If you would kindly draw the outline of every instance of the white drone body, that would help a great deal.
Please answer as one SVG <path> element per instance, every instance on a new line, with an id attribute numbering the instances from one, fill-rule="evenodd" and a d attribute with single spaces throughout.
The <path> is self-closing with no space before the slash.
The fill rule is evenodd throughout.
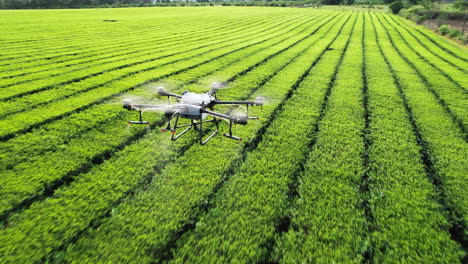
<path id="1" fill-rule="evenodd" d="M 263 98 L 258 97 L 255 101 L 221 101 L 216 98 L 216 94 L 221 85 L 218 83 L 213 83 L 211 91 L 201 94 L 193 93 L 186 91 L 179 95 L 166 92 L 163 87 L 158 87 L 158 94 L 161 96 L 174 97 L 179 99 L 179 103 L 170 105 L 134 104 L 128 100 L 124 100 L 123 107 L 128 110 L 136 110 L 140 112 L 140 121 L 129 121 L 130 124 L 144 124 L 149 125 L 149 121 L 142 121 L 142 113 L 149 111 L 163 112 L 169 119 L 167 126 L 162 132 L 171 131 L 172 135 L 171 140 L 175 140 L 192 128 L 195 128 L 199 133 L 200 144 L 204 145 L 209 140 L 217 133 L 219 128 L 218 119 L 223 119 L 228 121 L 230 125 L 228 134 L 222 134 L 231 139 L 241 140 L 241 138 L 232 135 L 232 124 L 237 124 L 246 125 L 249 119 L 259 119 L 256 117 L 248 117 L 248 106 L 263 106 Z M 216 105 L 222 105 L 245 105 L 247 110 L 246 115 L 235 116 L 214 112 L 213 109 Z M 207 139 L 203 140 L 202 123 L 212 122 L 216 124 L 216 129 Z M 189 119 L 192 123 L 184 125 L 177 125 L 179 117 Z M 176 128 L 187 127 L 185 130 L 176 135 Z M 212 116 L 214 119 L 203 121 L 208 116 Z M 170 123 L 175 119 L 174 126 Z"/>

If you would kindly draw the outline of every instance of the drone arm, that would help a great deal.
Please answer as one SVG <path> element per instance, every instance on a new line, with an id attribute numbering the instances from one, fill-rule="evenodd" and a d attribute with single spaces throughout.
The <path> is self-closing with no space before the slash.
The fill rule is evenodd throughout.
<path id="1" fill-rule="evenodd" d="M 132 104 L 124 103 L 123 106 L 123 108 L 128 110 L 149 111 L 153 110 L 154 111 L 166 111 L 167 109 L 167 105 L 160 105 L 142 104 Z"/>
<path id="2" fill-rule="evenodd" d="M 128 111 L 135 110 L 139 112 L 139 121 L 130 121 L 127 123 L 132 124 L 144 124 L 149 125 L 151 124 L 147 121 L 143 121 L 142 116 L 143 112 L 148 111 L 154 111 L 163 112 L 167 115 L 172 113 L 170 109 L 166 108 L 168 107 L 164 105 L 160 105 L 140 104 L 131 104 L 128 102 L 124 102 L 123 107 L 125 109 L 130 110 Z"/>
<path id="3" fill-rule="evenodd" d="M 263 103 L 259 101 L 213 101 L 213 104 L 224 105 L 246 105 L 259 106 L 263 105 Z"/>
<path id="4" fill-rule="evenodd" d="M 163 96 L 168 96 L 168 97 L 170 96 L 175 97 L 180 99 L 181 97 L 182 99 L 182 96 L 171 93 L 166 92 L 163 87 L 158 88 L 158 92 L 157 90 L 158 95 Z"/>
<path id="5" fill-rule="evenodd" d="M 218 117 L 224 119 L 228 120 L 236 124 L 246 125 L 247 123 L 248 118 L 246 117 L 235 117 L 219 113 L 207 110 L 202 110 L 202 112 L 210 115 Z"/>
<path id="6" fill-rule="evenodd" d="M 181 96 L 176 94 L 164 92 L 163 93 L 159 93 L 160 96 L 166 96 L 170 97 L 168 96 L 175 97 L 180 99 L 183 97 Z"/>

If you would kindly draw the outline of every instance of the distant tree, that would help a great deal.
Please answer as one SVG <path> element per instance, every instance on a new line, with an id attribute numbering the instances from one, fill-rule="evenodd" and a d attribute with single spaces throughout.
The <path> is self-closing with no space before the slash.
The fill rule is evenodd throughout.
<path id="1" fill-rule="evenodd" d="M 322 3 L 324 5 L 339 5 L 341 4 L 341 0 L 323 0 Z"/>
<path id="2" fill-rule="evenodd" d="M 346 5 L 353 5 L 355 2 L 355 0 L 345 0 Z"/>
<path id="3" fill-rule="evenodd" d="M 462 36 L 464 36 L 466 23 L 467 18 L 468 2 L 467 0 L 461 0 L 463 1 L 459 1 L 455 2 L 453 6 L 458 9 L 462 10 L 464 13 L 463 19 L 463 23 L 462 32 L 461 31 Z M 466 38 L 465 41 L 466 43 Z"/>
<path id="4" fill-rule="evenodd" d="M 427 9 L 430 9 L 434 6 L 434 2 L 429 0 L 425 0 L 418 2 Z"/>
<path id="5" fill-rule="evenodd" d="M 114 0 L 97 0 L 98 5 L 107 5 L 105 4 L 109 5 L 112 5 L 114 2 Z"/>
<path id="6" fill-rule="evenodd" d="M 461 1 L 456 1 L 453 5 L 453 7 L 461 10 L 467 10 L 468 8 L 468 2 L 467 0 L 463 0 Z"/>
<path id="7" fill-rule="evenodd" d="M 75 7 L 92 6 L 93 4 L 94 3 L 90 0 L 68 0 L 69 2 L 65 5 L 68 7 L 77 8 Z"/>
<path id="8" fill-rule="evenodd" d="M 393 14 L 398 14 L 403 7 L 403 5 L 401 1 L 396 1 L 392 3 L 389 6 L 389 7 L 392 11 Z"/>
<path id="9" fill-rule="evenodd" d="M 9 9 L 17 9 L 26 8 L 28 3 L 26 1 L 20 0 L 5 0 L 5 7 Z"/>

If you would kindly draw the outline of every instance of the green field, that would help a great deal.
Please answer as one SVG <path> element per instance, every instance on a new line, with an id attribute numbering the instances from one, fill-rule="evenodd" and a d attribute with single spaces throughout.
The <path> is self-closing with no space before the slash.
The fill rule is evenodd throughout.
<path id="1" fill-rule="evenodd" d="M 467 89 L 468 53 L 466 48 L 396 16 L 380 12 L 303 8 L 232 7 L 179 7 L 172 8 L 0 11 L 0 263 L 382 263 L 461 263 L 466 261 L 468 214 L 468 110 Z M 166 119 L 162 114 L 145 114 L 152 125 L 148 128 L 126 124 L 138 114 L 122 109 L 123 98 L 136 97 L 158 102 L 154 87 L 162 85 L 172 92 L 206 92 L 213 81 L 227 81 L 228 87 L 217 94 L 223 100 L 252 100 L 260 95 L 268 99 L 266 106 L 251 111 L 261 119 L 233 129 L 245 140 L 241 143 L 218 135 L 205 146 L 198 145 L 195 132 L 172 143 L 168 134 L 159 133 Z M 224 122 L 221 127 L 223 134 L 229 127 Z"/>

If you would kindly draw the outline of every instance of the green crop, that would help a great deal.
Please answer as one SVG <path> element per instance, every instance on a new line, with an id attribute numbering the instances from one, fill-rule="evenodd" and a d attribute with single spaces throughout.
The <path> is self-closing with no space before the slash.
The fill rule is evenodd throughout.
<path id="1" fill-rule="evenodd" d="M 344 11 L 334 9 L 206 6 L 196 7 L 0 11 L 0 220 L 0 263 L 394 263 L 463 263 L 466 259 L 466 237 L 468 222 L 467 78 L 468 54 L 465 47 L 401 18 L 384 12 Z M 217 93 L 222 100 L 253 100 L 258 96 L 266 97 L 266 105 L 248 109 L 258 120 L 250 120 L 246 126 L 234 125 L 234 134 L 243 138 L 243 143 L 217 136 L 204 146 L 198 145 L 195 133 L 190 132 L 175 142 L 159 131 L 168 119 L 159 113 L 145 113 L 144 118 L 152 123 L 149 127 L 128 126 L 126 122 L 137 118 L 137 113 L 122 109 L 122 100 L 131 96 L 166 104 L 165 98 L 157 98 L 154 87 L 162 85 L 172 92 L 206 92 L 213 81 L 226 81 L 228 86 Z M 224 121 L 220 126 L 220 134 L 226 132 L 228 125 Z M 215 109 L 229 114 L 230 107 Z"/>

